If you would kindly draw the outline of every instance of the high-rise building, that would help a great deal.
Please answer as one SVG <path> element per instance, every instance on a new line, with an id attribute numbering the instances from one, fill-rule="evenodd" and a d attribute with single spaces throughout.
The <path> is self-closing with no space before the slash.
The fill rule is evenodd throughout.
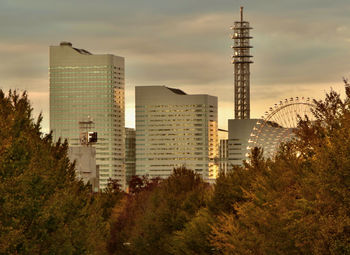
<path id="1" fill-rule="evenodd" d="M 99 177 L 100 189 L 105 188 L 110 178 L 118 180 L 120 184 L 124 187 L 125 183 L 125 167 L 124 163 L 125 155 L 125 145 L 124 125 L 125 119 L 124 84 L 124 58 L 109 54 L 99 55 L 93 54 L 83 49 L 74 48 L 70 42 L 63 42 L 58 46 L 50 46 L 50 128 L 53 132 L 54 139 L 58 141 L 58 138 L 67 139 L 70 146 L 80 146 L 79 140 L 80 134 L 79 123 L 92 120 L 94 124 L 94 131 L 98 133 L 98 142 L 94 145 L 96 149 L 96 163 L 99 167 Z"/>
<path id="2" fill-rule="evenodd" d="M 126 179 L 126 183 L 128 184 L 132 176 L 134 176 L 136 173 L 136 133 L 135 129 L 131 128 L 125 128 L 125 159 Z"/>
<path id="3" fill-rule="evenodd" d="M 203 176 L 204 179 L 209 180 L 216 179 L 218 172 L 218 166 L 216 162 L 218 157 L 218 137 L 217 133 L 218 127 L 217 97 L 206 95 L 189 95 L 181 90 L 162 86 L 140 86 L 136 88 L 136 174 L 141 176 L 146 175 L 150 177 L 158 177 L 165 178 L 169 176 L 175 167 L 184 166 L 195 171 Z"/>

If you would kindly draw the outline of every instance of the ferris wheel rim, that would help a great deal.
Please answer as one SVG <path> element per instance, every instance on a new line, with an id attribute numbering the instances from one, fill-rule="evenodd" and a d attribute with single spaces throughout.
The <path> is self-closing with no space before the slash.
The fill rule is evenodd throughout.
<path id="1" fill-rule="evenodd" d="M 276 125 L 286 129 L 283 133 L 284 137 L 279 137 L 272 141 L 277 145 L 284 141 L 288 138 L 289 139 L 291 135 L 297 126 L 294 123 L 297 119 L 297 116 L 301 116 L 302 114 L 307 115 L 305 112 L 312 113 L 311 109 L 315 108 L 314 99 L 307 98 L 301 97 L 302 98 L 296 97 L 295 98 L 285 99 L 284 102 L 280 100 L 280 104 L 275 104 L 274 107 L 270 107 L 268 112 L 267 110 L 264 116 L 259 120 L 257 122 L 254 126 L 248 142 L 250 149 L 252 144 L 255 147 L 260 144 L 261 146 L 261 142 L 259 142 L 259 137 L 263 133 L 265 127 L 274 122 Z M 276 115 L 282 122 L 285 121 L 283 118 L 287 118 L 286 122 L 291 122 L 286 126 L 280 125 L 277 121 L 272 118 Z M 286 108 L 288 111 L 284 114 L 289 114 L 291 116 L 284 116 L 283 112 Z M 301 115 L 300 113 L 296 111 L 301 111 Z"/>

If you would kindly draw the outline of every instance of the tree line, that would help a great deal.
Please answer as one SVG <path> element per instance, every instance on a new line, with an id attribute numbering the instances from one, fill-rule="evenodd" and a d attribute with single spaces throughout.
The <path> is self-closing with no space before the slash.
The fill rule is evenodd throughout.
<path id="1" fill-rule="evenodd" d="M 183 167 L 175 169 L 170 177 L 165 180 L 134 176 L 129 183 L 130 193 L 120 191 L 118 183 L 111 181 L 105 192 L 91 193 L 91 187 L 76 179 L 74 165 L 67 157 L 67 141 L 53 142 L 51 134 L 45 135 L 41 132 L 41 115 L 36 121 L 32 116 L 32 109 L 26 93 L 20 94 L 11 91 L 7 94 L 0 90 L 0 254 L 153 254 L 316 254 L 350 254 L 350 92 L 346 85 L 346 99 L 342 100 L 337 92 L 331 91 L 324 100 L 315 101 L 314 122 L 302 116 L 294 139 L 282 145 L 274 157 L 265 159 L 261 148 L 254 148 L 251 153 L 250 161 L 241 167 L 235 167 L 227 173 L 219 176 L 214 185 L 209 185 L 196 173 Z"/>

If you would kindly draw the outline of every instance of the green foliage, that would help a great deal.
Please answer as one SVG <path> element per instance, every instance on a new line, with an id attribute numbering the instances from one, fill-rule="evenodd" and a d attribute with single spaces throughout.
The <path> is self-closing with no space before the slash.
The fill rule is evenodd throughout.
<path id="1" fill-rule="evenodd" d="M 43 136 L 40 130 L 41 115 L 36 122 L 31 118 L 32 111 L 26 93 L 19 95 L 15 92 L 10 91 L 7 97 L 0 89 L 0 254 L 104 254 L 104 240 L 107 235 L 107 226 L 102 217 L 102 211 L 92 194 L 89 187 L 80 182 L 75 180 L 74 165 L 70 163 L 67 157 L 67 143 L 59 143 L 52 145 L 52 134 Z"/>

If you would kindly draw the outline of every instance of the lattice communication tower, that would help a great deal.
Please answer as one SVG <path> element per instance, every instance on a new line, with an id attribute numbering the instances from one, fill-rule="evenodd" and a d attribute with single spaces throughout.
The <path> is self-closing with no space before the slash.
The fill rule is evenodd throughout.
<path id="1" fill-rule="evenodd" d="M 241 7 L 240 10 L 241 17 L 240 21 L 234 22 L 234 26 L 231 27 L 234 33 L 231 38 L 234 40 L 234 44 L 231 48 L 234 50 L 234 54 L 232 57 L 232 63 L 234 64 L 234 68 L 235 106 L 235 119 L 250 119 L 250 65 L 254 61 L 251 61 L 250 48 L 253 48 L 250 45 L 250 39 L 252 38 L 250 35 L 250 29 L 252 29 L 247 21 L 243 21 L 243 7 Z"/>

